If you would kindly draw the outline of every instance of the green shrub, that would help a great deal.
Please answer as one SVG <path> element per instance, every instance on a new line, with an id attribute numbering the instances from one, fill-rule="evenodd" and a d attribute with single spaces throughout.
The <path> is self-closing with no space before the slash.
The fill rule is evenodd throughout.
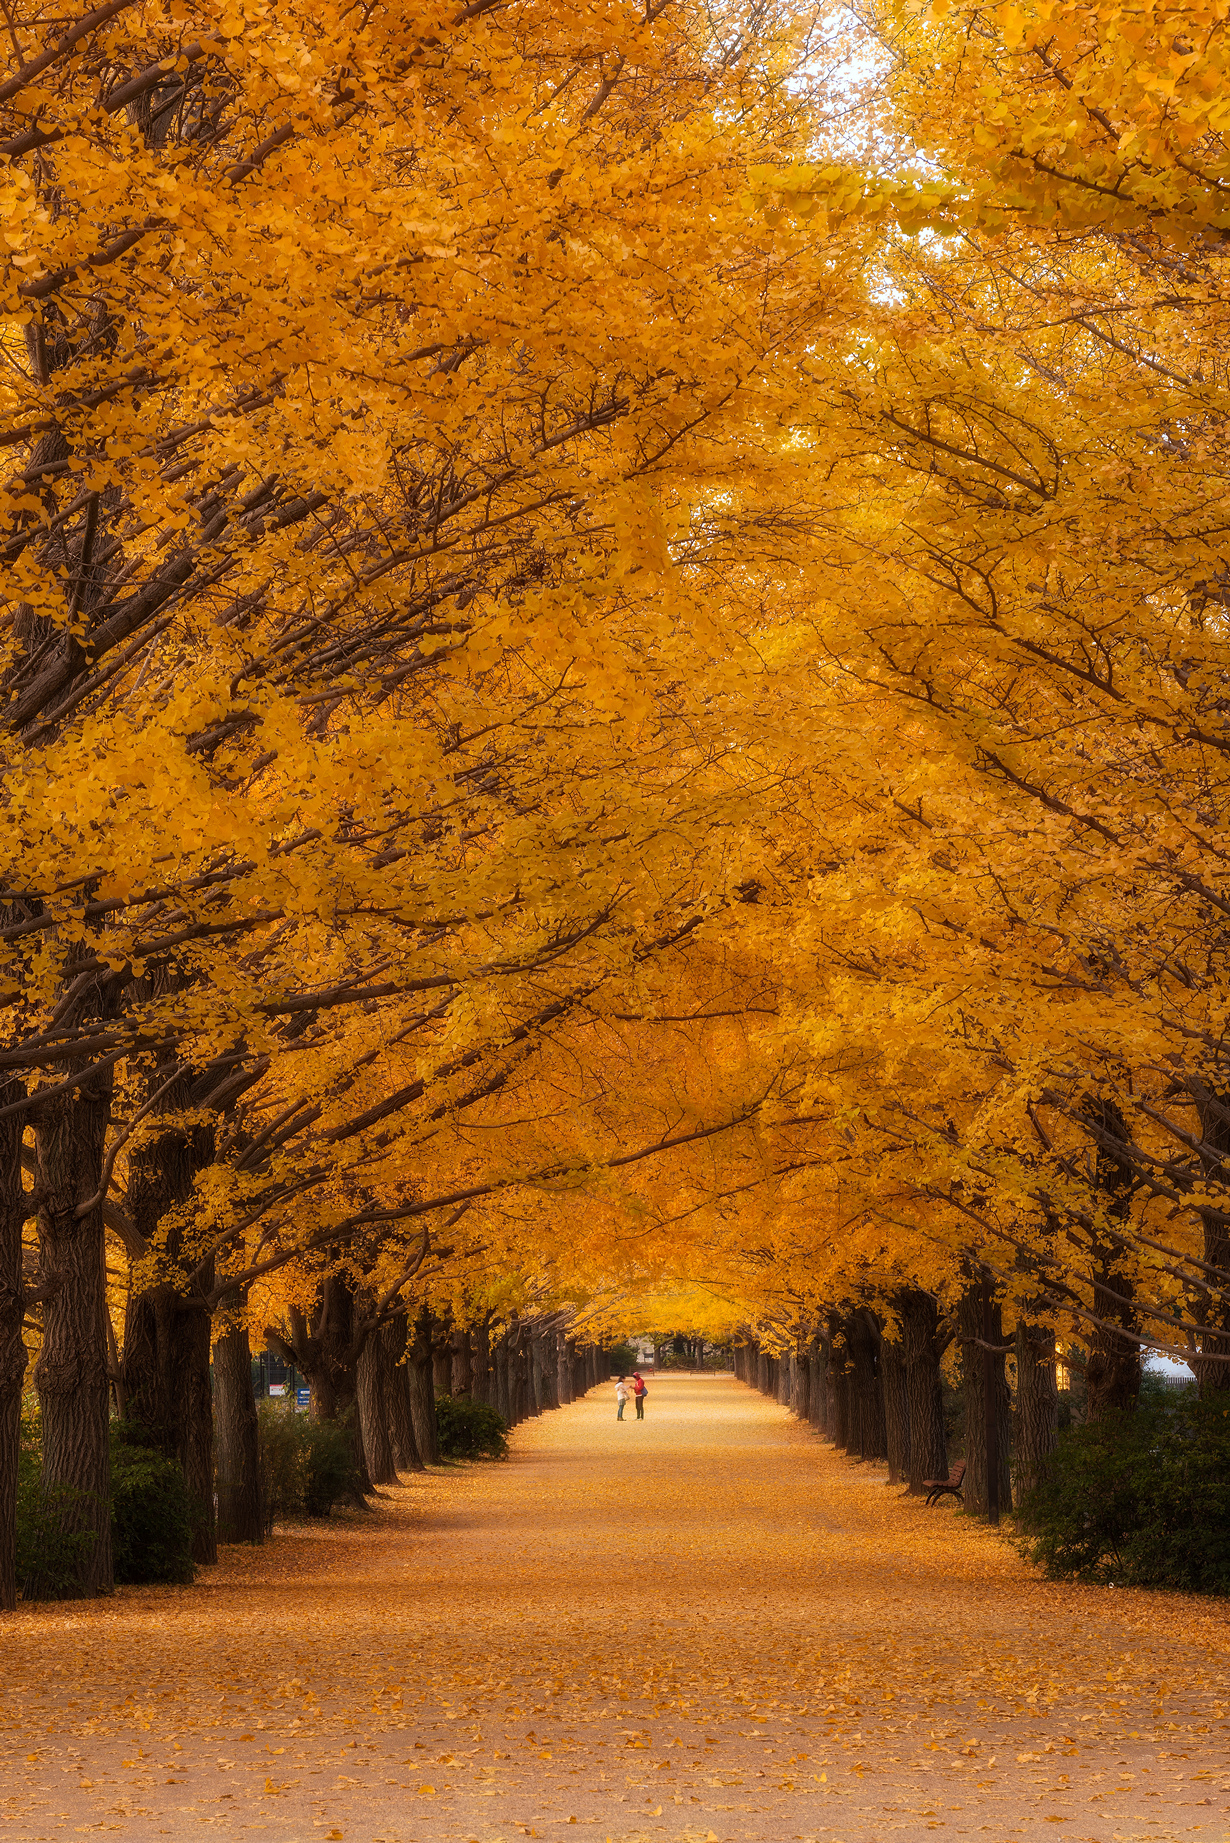
<path id="1" fill-rule="evenodd" d="M 327 1516 L 336 1502 L 357 1493 L 353 1444 L 349 1427 L 338 1423 L 312 1420 L 292 1408 L 263 1403 L 258 1410 L 258 1443 L 262 1488 L 262 1505 L 267 1533 L 275 1524 L 303 1516 Z"/>
<path id="2" fill-rule="evenodd" d="M 16 1506 L 17 1528 L 16 1574 L 19 1590 L 25 1600 L 57 1600 L 76 1596 L 80 1569 L 96 1541 L 94 1530 L 75 1527 L 74 1507 L 87 1503 L 89 1494 L 61 1486 L 44 1493 L 41 1484 L 38 1454 L 24 1449 L 20 1455 Z"/>
<path id="3" fill-rule="evenodd" d="M 608 1353 L 611 1375 L 618 1376 L 621 1372 L 627 1374 L 639 1366 L 639 1356 L 637 1350 L 629 1344 L 622 1344 L 611 1349 Z"/>
<path id="4" fill-rule="evenodd" d="M 442 1395 L 436 1398 L 437 1440 L 441 1457 L 458 1459 L 505 1458 L 508 1452 L 507 1423 L 494 1408 L 466 1397 Z"/>
<path id="5" fill-rule="evenodd" d="M 115 1579 L 118 1584 L 183 1584 L 193 1581 L 195 1572 L 191 1554 L 195 1512 L 180 1465 L 139 1444 L 140 1430 L 111 1423 L 111 1526 Z M 80 1507 L 89 1502 L 89 1494 L 67 1487 L 43 1488 L 37 1425 L 23 1429 L 17 1497 L 17 1575 L 23 1598 L 44 1601 L 76 1596 L 80 1570 L 96 1539 L 93 1529 L 80 1527 Z"/>
<path id="6" fill-rule="evenodd" d="M 258 1407 L 258 1456 L 261 1487 L 261 1503 L 266 1535 L 271 1531 L 275 1523 L 285 1522 L 303 1514 L 302 1447 L 302 1417 L 292 1408 L 276 1406 L 264 1400 Z"/>
<path id="7" fill-rule="evenodd" d="M 1230 1405 L 1177 1392 L 1168 1399 L 1145 1399 L 1136 1411 L 1073 1427 L 1061 1435 L 1042 1482 L 1026 1497 L 1017 1514 L 1017 1527 L 1031 1557 L 1043 1565 L 1049 1577 L 1219 1594 L 1230 1593 Z"/>
<path id="8" fill-rule="evenodd" d="M 314 1422 L 301 1415 L 306 1430 L 303 1447 L 303 1508 L 308 1516 L 328 1516 L 335 1503 L 345 1498 L 359 1496 L 352 1435 L 349 1427 L 340 1423 L 326 1421 Z"/>
<path id="9" fill-rule="evenodd" d="M 111 1455 L 111 1519 L 115 1581 L 119 1584 L 186 1584 L 195 1579 L 192 1549 L 196 1512 L 180 1464 L 140 1444 L 140 1430 L 112 1422 Z"/>

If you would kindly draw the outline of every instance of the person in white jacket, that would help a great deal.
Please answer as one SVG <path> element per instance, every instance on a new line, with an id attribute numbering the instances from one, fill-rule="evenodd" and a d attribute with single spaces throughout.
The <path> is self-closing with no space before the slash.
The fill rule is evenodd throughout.
<path id="1" fill-rule="evenodd" d="M 625 1377 L 621 1375 L 617 1378 L 616 1387 L 617 1413 L 616 1419 L 622 1421 L 624 1414 L 624 1408 L 630 1393 Z"/>

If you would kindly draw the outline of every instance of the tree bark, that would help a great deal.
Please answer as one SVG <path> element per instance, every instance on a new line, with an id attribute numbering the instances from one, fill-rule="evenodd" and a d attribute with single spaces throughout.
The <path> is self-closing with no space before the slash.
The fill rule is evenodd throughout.
<path id="1" fill-rule="evenodd" d="M 1203 1260 L 1218 1272 L 1217 1290 L 1204 1283 L 1197 1286 L 1194 1316 L 1202 1326 L 1199 1353 L 1191 1360 L 1202 1400 L 1230 1391 L 1230 1275 L 1230 1229 L 1219 1210 L 1202 1210 Z M 1193 1082 L 1191 1086 L 1198 1102 L 1201 1141 L 1210 1151 L 1201 1153 L 1203 1168 L 1213 1182 L 1221 1185 L 1230 1156 L 1230 1096 Z"/>
<path id="2" fill-rule="evenodd" d="M 1019 1321 L 1016 1330 L 1017 1396 L 1015 1435 L 1015 1483 L 1017 1504 L 1040 1481 L 1058 1438 L 1058 1402 L 1055 1336 L 1052 1326 Z"/>
<path id="3" fill-rule="evenodd" d="M 995 1507 L 997 1513 L 1011 1504 L 1010 1438 L 1011 1434 L 1011 1400 L 1002 1350 L 986 1351 L 984 1344 L 1004 1344 L 1001 1302 L 994 1300 L 988 1317 L 986 1310 L 986 1290 L 982 1272 L 968 1272 L 957 1308 L 961 1352 L 965 1410 L 965 1459 L 967 1468 L 963 1486 L 963 1500 L 968 1511 L 985 1518 L 990 1509 L 987 1426 L 989 1412 L 995 1412 L 997 1458 Z M 989 1409 L 987 1397 L 988 1376 L 994 1394 Z"/>
<path id="4" fill-rule="evenodd" d="M 879 1366 L 880 1330 L 864 1307 L 852 1313 L 848 1321 L 847 1336 L 851 1359 L 851 1384 L 855 1402 L 854 1444 L 862 1460 L 883 1459 L 887 1453 L 884 1403 Z"/>
<path id="5" fill-rule="evenodd" d="M 910 1434 L 909 1482 L 911 1492 L 921 1495 L 925 1478 L 947 1478 L 948 1471 L 940 1361 L 948 1340 L 940 1332 L 937 1302 L 931 1294 L 911 1288 L 901 1295 L 899 1306 L 901 1316 Z"/>
<path id="6" fill-rule="evenodd" d="M 219 1541 L 261 1543 L 264 1539 L 264 1522 L 259 1464 L 257 1411 L 252 1382 L 252 1362 L 247 1325 L 242 1320 L 226 1328 L 215 1342 L 213 1362 L 217 1484 L 217 1537 Z"/>
<path id="7" fill-rule="evenodd" d="M 831 1340 L 827 1375 L 829 1410 L 829 1432 L 835 1446 L 848 1451 L 850 1444 L 850 1416 L 849 1383 L 844 1352 L 839 1347 L 838 1340 L 835 1335 Z"/>
<path id="8" fill-rule="evenodd" d="M 1089 1355 L 1086 1367 L 1087 1419 L 1092 1422 L 1114 1412 L 1129 1412 L 1136 1407 L 1141 1385 L 1140 1322 L 1134 1304 L 1134 1288 L 1122 1251 L 1113 1235 L 1095 1234 L 1092 1239 L 1092 1298 L 1097 1320 L 1091 1330 Z M 1089 1096 L 1084 1110 L 1099 1134 L 1095 1183 L 1112 1221 L 1129 1218 L 1134 1177 L 1130 1158 L 1116 1154 L 1115 1142 L 1127 1144 L 1128 1132 L 1121 1112 L 1113 1100 Z"/>
<path id="9" fill-rule="evenodd" d="M 34 1372 L 42 1422 L 44 1490 L 63 1486 L 81 1494 L 64 1512 L 64 1522 L 72 1529 L 91 1532 L 96 1539 L 81 1557 L 74 1587 L 81 1598 L 109 1592 L 113 1584 L 110 1512 L 109 1398 L 103 1217 L 100 1191 L 112 1093 L 109 1071 L 43 1104 L 35 1113 L 35 1198 L 38 1217 L 41 1271 L 49 1290 L 43 1310 L 43 1342 Z"/>
<path id="10" fill-rule="evenodd" d="M 356 1309 L 355 1282 L 343 1268 L 326 1271 L 318 1282 L 310 1316 L 297 1307 L 290 1308 L 287 1326 L 267 1326 L 267 1339 L 283 1350 L 286 1356 L 307 1378 L 311 1392 L 311 1409 L 315 1418 L 345 1426 L 351 1440 L 357 1497 L 362 1498 L 371 1491 L 358 1406 L 358 1362 L 368 1335 Z"/>
<path id="11" fill-rule="evenodd" d="M 490 1353 L 489 1320 L 485 1320 L 471 1328 L 471 1391 L 473 1399 L 488 1405 L 491 1400 Z"/>
<path id="12" fill-rule="evenodd" d="M 130 1155 L 126 1206 L 137 1233 L 152 1247 L 162 1235 L 161 1279 L 130 1295 L 126 1311 L 121 1376 L 126 1420 L 140 1429 L 142 1442 L 181 1465 L 194 1509 L 193 1559 L 206 1565 L 216 1561 L 214 1428 L 210 1368 L 213 1317 L 205 1293 L 213 1284 L 212 1262 L 198 1283 L 191 1276 L 192 1258 L 185 1262 L 183 1229 L 179 1216 L 192 1194 L 195 1176 L 213 1157 L 214 1134 L 210 1127 L 187 1129 L 176 1126 L 139 1145 Z M 164 1101 L 168 1109 L 186 1105 L 188 1078 L 184 1075 Z M 167 1076 L 162 1064 L 148 1077 L 151 1094 Z"/>
<path id="13" fill-rule="evenodd" d="M 568 1405 L 573 1399 L 567 1339 L 564 1331 L 557 1333 L 557 1391 L 560 1405 Z"/>
<path id="14" fill-rule="evenodd" d="M 390 1428 L 390 1403 L 384 1342 L 379 1329 L 367 1336 L 357 1362 L 356 1395 L 368 1476 L 374 1486 L 396 1484 L 397 1478 Z M 375 1300 L 363 1302 L 374 1310 Z"/>
<path id="15" fill-rule="evenodd" d="M 808 1422 L 810 1418 L 810 1400 L 811 1378 L 810 1347 L 801 1345 L 795 1354 L 796 1385 L 794 1403 L 794 1412 L 801 1421 Z"/>
<path id="16" fill-rule="evenodd" d="M 829 1410 L 827 1375 L 829 1357 L 827 1340 L 818 1336 L 811 1340 L 810 1369 L 811 1382 L 810 1411 L 811 1424 L 820 1434 L 827 1434 Z"/>
<path id="17" fill-rule="evenodd" d="M 16 1511 L 22 1396 L 27 1357 L 23 1336 L 24 1295 L 22 1265 L 22 1229 L 27 1211 L 21 1172 L 22 1116 L 12 1115 L 0 1121 L 0 1611 L 12 1611 L 16 1605 Z M 17 1104 L 25 1096 L 25 1084 L 15 1080 L 0 1081 L 0 1107 Z"/>
<path id="18" fill-rule="evenodd" d="M 882 1342 L 880 1358 L 885 1417 L 885 1433 L 890 1486 L 909 1478 L 910 1429 L 904 1352 L 900 1343 L 886 1337 Z"/>
<path id="19" fill-rule="evenodd" d="M 451 1340 L 451 1365 L 450 1392 L 454 1397 L 471 1395 L 471 1343 L 469 1330 L 464 1329 L 454 1329 Z"/>
<path id="20" fill-rule="evenodd" d="M 448 1395 L 451 1389 L 452 1377 L 452 1354 L 451 1340 L 445 1343 L 435 1342 L 433 1346 L 433 1386 L 435 1396 Z"/>
<path id="21" fill-rule="evenodd" d="M 432 1354 L 432 1321 L 429 1309 L 423 1305 L 415 1321 L 414 1334 L 409 1353 L 410 1401 L 415 1443 L 425 1465 L 440 1463 L 436 1425 Z"/>
<path id="22" fill-rule="evenodd" d="M 383 1329 L 390 1369 L 387 1405 L 389 1418 L 389 1427 L 395 1466 L 399 1472 L 422 1471 L 424 1467 L 415 1436 L 411 1404 L 410 1364 L 407 1358 L 408 1315 L 403 1309 L 395 1315 Z"/>

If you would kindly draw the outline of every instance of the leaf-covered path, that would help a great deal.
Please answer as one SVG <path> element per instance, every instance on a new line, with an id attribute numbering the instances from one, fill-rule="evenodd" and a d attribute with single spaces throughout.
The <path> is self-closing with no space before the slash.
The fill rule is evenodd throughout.
<path id="1" fill-rule="evenodd" d="M 285 1536 L 263 1551 L 233 1551 L 191 1591 L 121 1590 L 111 1602 L 23 1610 L 1 1627 L 0 1837 L 27 1840 L 111 1829 L 135 1839 L 247 1833 L 279 1843 L 594 1838 L 626 1843 L 914 1838 L 930 1832 L 997 1839 L 1227 1838 L 1230 1625 L 1222 1608 L 1178 1598 L 1044 1585 L 988 1532 L 886 1490 L 880 1469 L 853 1465 L 730 1376 L 655 1379 L 644 1423 L 615 1424 L 611 1388 L 517 1431 L 511 1463 L 443 1471 L 388 1495 L 375 1516 Z"/>

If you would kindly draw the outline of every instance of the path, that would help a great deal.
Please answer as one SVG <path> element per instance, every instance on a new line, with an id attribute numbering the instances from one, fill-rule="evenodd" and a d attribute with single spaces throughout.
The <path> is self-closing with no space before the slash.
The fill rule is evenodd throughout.
<path id="1" fill-rule="evenodd" d="M 0 1625 L 0 1837 L 23 1843 L 104 1829 L 135 1840 L 241 1834 L 276 1843 L 489 1843 L 590 1836 L 598 1843 L 786 1843 L 795 1838 L 867 1843 L 944 1831 L 950 1838 L 1223 1841 L 1229 1836 L 1230 1625 L 1224 1607 L 1185 1599 L 1043 1585 L 1005 1546 L 946 1507 L 929 1512 L 884 1487 L 880 1468 L 854 1466 L 733 1378 L 660 1378 L 652 1383 L 646 1423 L 616 1425 L 607 1390 L 516 1431 L 512 1462 L 440 1472 L 391 1494 L 375 1519 L 289 1535 L 263 1551 L 231 1550 L 194 1590 L 123 1590 L 110 1603 L 27 1609 Z"/>

